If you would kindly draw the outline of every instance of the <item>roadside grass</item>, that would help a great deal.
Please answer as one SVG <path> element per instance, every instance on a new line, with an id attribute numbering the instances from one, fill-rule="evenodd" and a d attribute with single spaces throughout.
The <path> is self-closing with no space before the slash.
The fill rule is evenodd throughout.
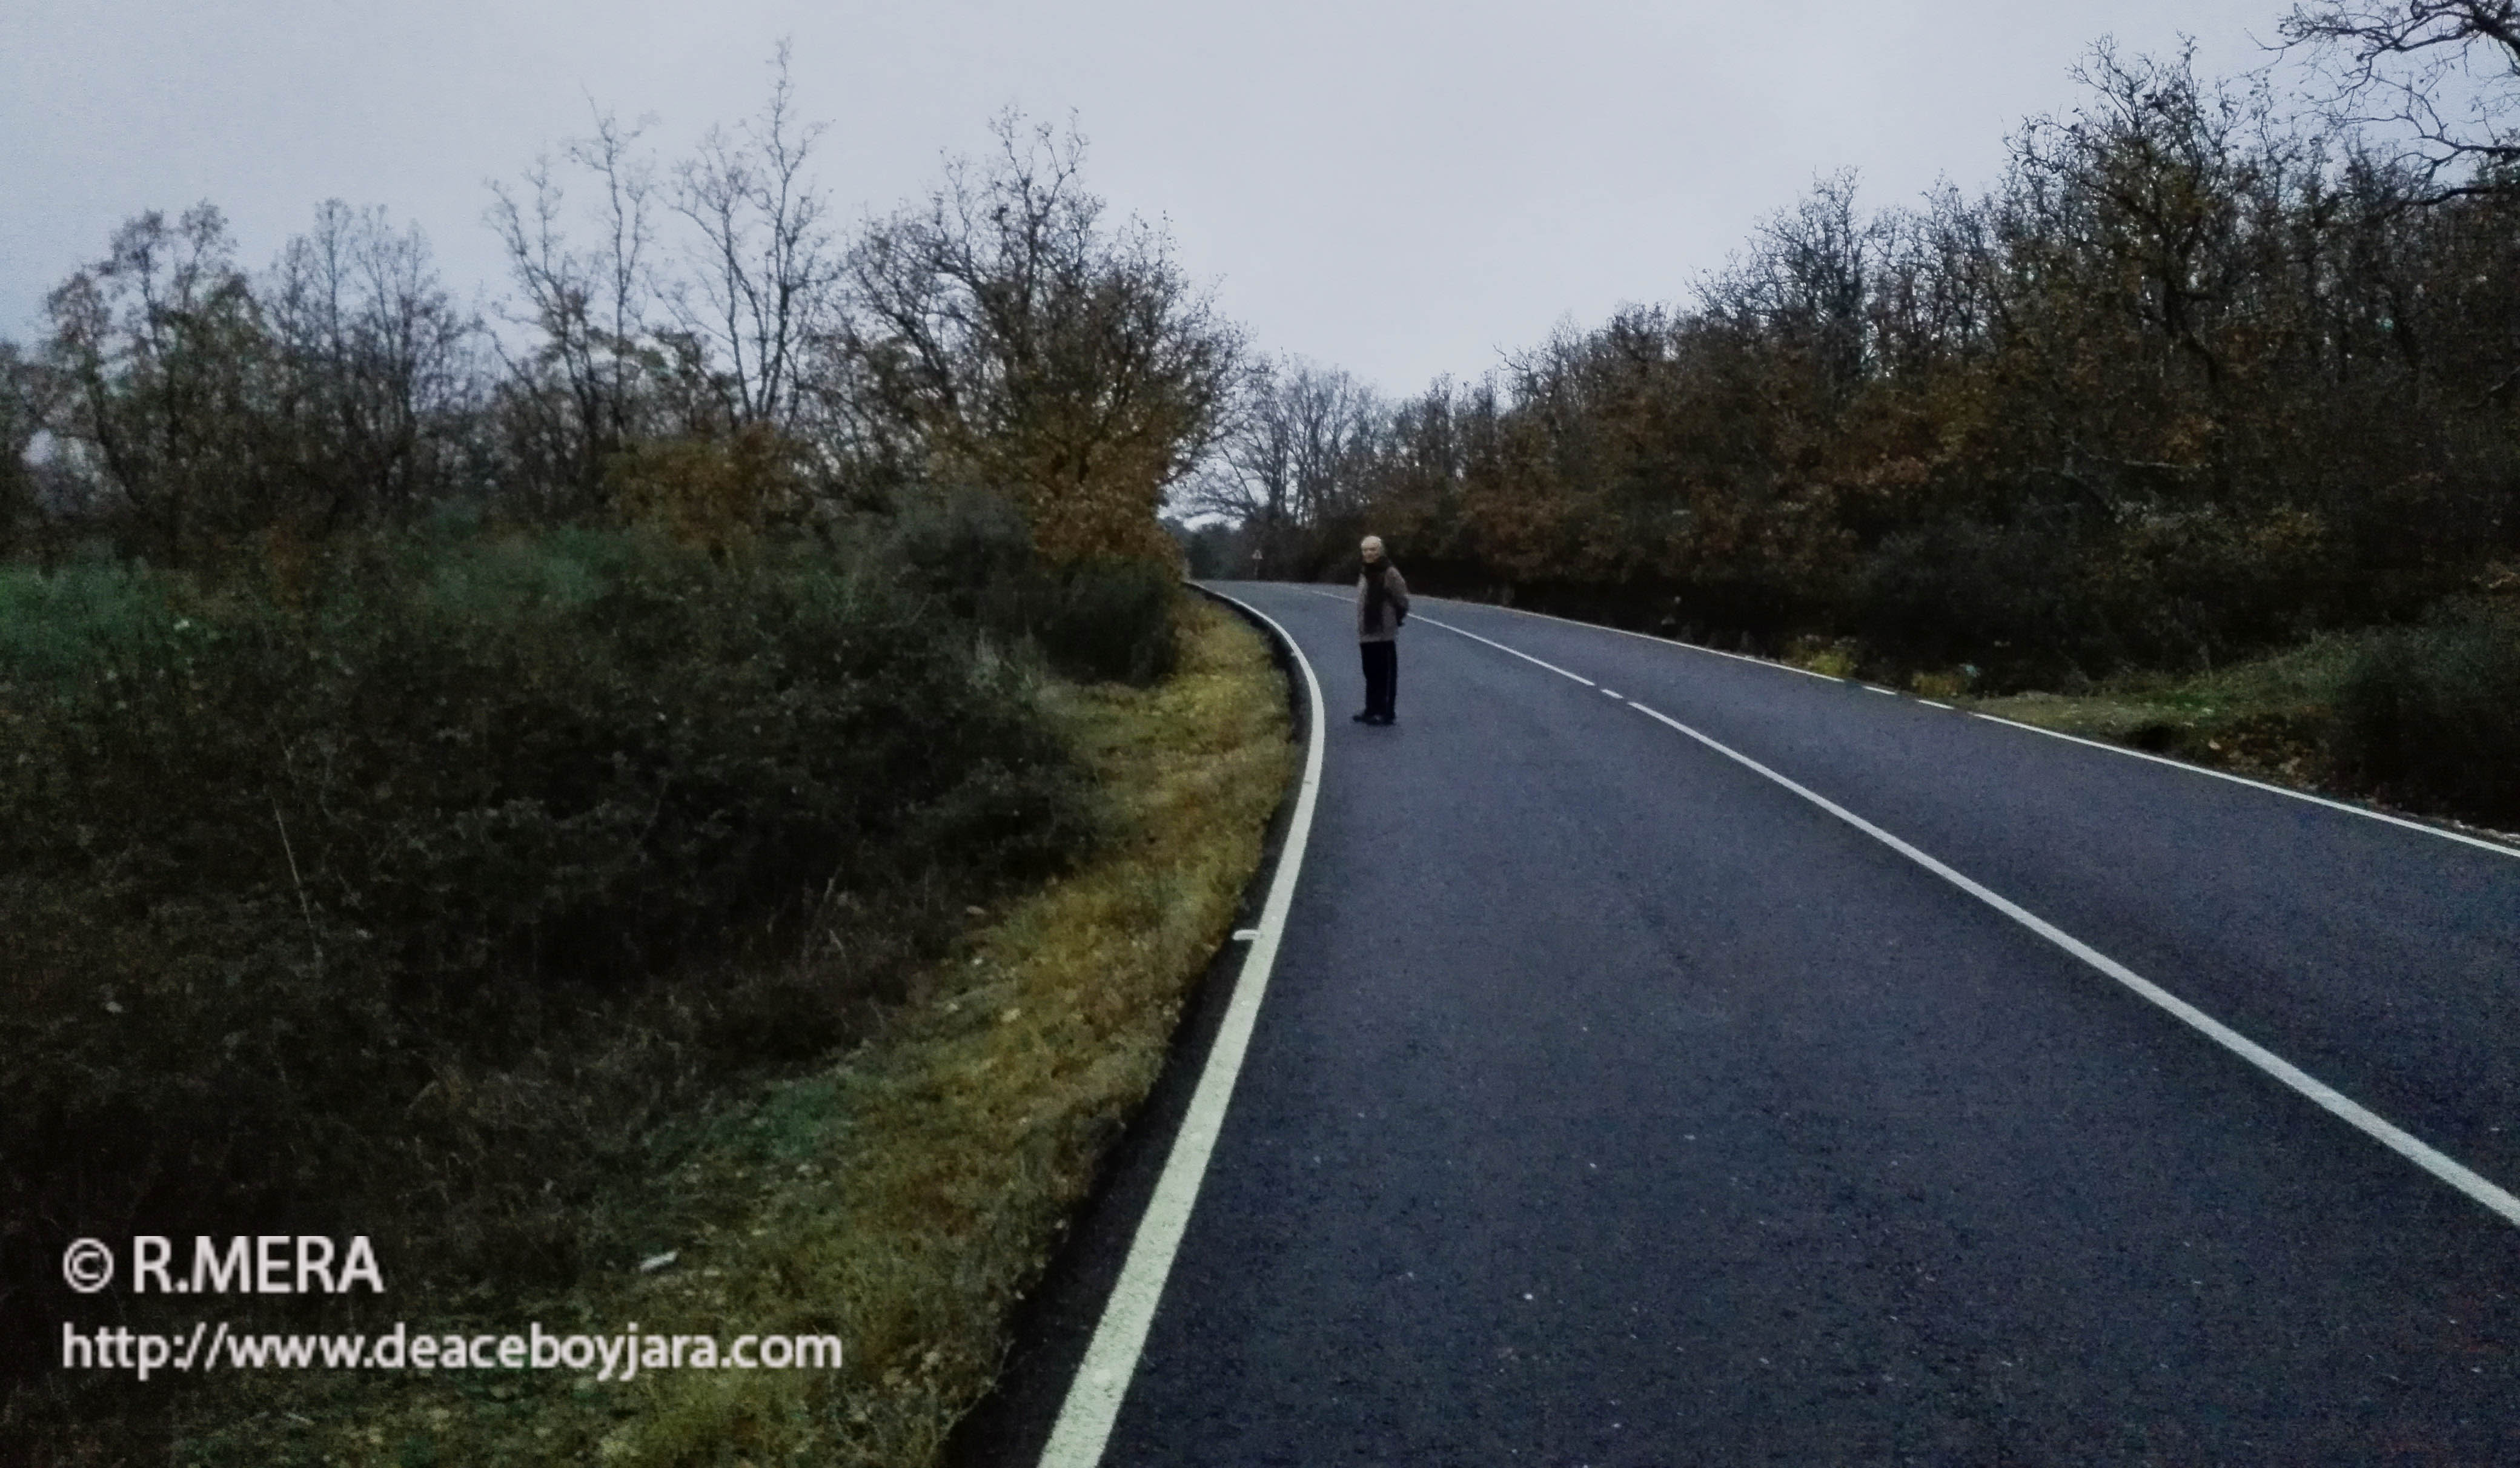
<path id="1" fill-rule="evenodd" d="M 1994 697 L 1957 697 L 1960 706 L 2045 729 L 2114 742 L 2280 783 L 2323 791 L 2336 787 L 2328 740 L 2339 690 L 2363 652 L 2363 639 L 2332 635 L 2280 653 L 2193 676 L 2129 675 L 2077 694 L 2033 691 Z M 1950 697 L 1958 691 L 1945 685 L 1919 692 Z"/>
<path id="2" fill-rule="evenodd" d="M 1873 664 L 1869 675 L 1924 697 L 2044 729 L 2132 747 L 2286 786 L 2421 815 L 2520 845 L 2520 611 L 2507 599 L 2448 601 L 2418 624 L 2324 634 L 2299 645 L 2197 674 L 2131 670 L 2073 690 L 1971 694 L 1981 676 L 1975 667 L 1909 669 Z M 1868 659 L 1857 639 L 1803 637 L 1779 654 L 1786 664 L 1836 678 L 1864 677 Z"/>
<path id="3" fill-rule="evenodd" d="M 2334 784 L 2328 734 L 2337 693 L 2363 650 L 2364 640 L 2337 635 L 2272 656 L 2190 677 L 2145 672 L 2124 674 L 2075 693 L 2036 690 L 1990 696 L 1970 695 L 1976 670 L 1967 668 L 1913 670 L 1898 680 L 1913 694 L 2048 730 L 2124 744 L 2278 782 L 2322 789 Z M 1855 639 L 1800 638 L 1781 654 L 1780 661 L 1832 678 L 1856 678 L 1864 672 L 1865 650 Z M 1894 670 L 1873 669 L 1877 675 L 1896 678 Z"/>
<path id="4" fill-rule="evenodd" d="M 1860 644 L 1851 638 L 1825 639 L 1815 637 L 1802 637 L 1794 640 L 1780 655 L 1779 660 L 1787 664 L 1828 677 L 1844 679 L 1855 676 L 1861 657 Z"/>
<path id="5" fill-rule="evenodd" d="M 765 1086 L 656 1141 L 671 1169 L 615 1236 L 644 1238 L 672 1264 L 645 1272 L 628 1257 L 551 1298 L 470 1299 L 428 1329 L 608 1334 L 834 1334 L 845 1343 L 842 1371 L 679 1371 L 609 1383 L 569 1370 L 273 1374 L 200 1398 L 174 1460 L 191 1464 L 520 1465 L 859 1464 L 905 1468 L 933 1462 L 955 1422 L 990 1388 L 1005 1354 L 1012 1306 L 1039 1275 L 1104 1152 L 1156 1078 L 1187 989 L 1227 932 L 1292 768 L 1283 686 L 1258 635 L 1211 603 L 1187 601 L 1176 673 L 1153 688 L 1062 684 L 1046 690 L 1054 717 L 1106 803 L 1107 839 L 1069 874 L 984 914 L 950 957 L 922 975 L 870 1038 L 817 1073 Z"/>

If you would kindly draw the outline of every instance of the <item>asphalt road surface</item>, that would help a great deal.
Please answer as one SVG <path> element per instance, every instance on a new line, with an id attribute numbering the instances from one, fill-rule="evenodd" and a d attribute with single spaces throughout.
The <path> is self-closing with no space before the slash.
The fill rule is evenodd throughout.
<path id="1" fill-rule="evenodd" d="M 1140 1351 L 1120 1353 L 1116 1415 L 1056 1460 L 1120 1465 L 2391 1463 L 2520 1464 L 2520 1220 L 2497 1215 L 2520 1171 L 2520 857 L 1782 667 L 1504 610 L 1421 598 L 1402 636 L 1397 726 L 1364 727 L 1352 602 L 1335 589 L 1222 583 L 1289 632 L 1320 676 L 1328 717 L 1318 799 L 1265 995 Z"/>

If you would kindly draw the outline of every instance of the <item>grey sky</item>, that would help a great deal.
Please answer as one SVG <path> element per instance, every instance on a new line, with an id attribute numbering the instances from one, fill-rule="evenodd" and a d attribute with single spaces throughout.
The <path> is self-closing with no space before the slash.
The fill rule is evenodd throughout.
<path id="1" fill-rule="evenodd" d="M 257 266 L 333 195 L 424 225 L 458 294 L 498 280 L 483 185 L 587 126 L 590 97 L 627 118 L 653 112 L 665 152 L 758 106 L 775 38 L 792 35 L 800 108 L 829 123 L 821 179 L 851 217 L 926 192 L 945 153 L 980 149 L 988 117 L 1011 103 L 1041 118 L 1075 117 L 1090 143 L 1086 181 L 1121 209 L 1168 220 L 1184 260 L 1265 350 L 1307 354 L 1404 392 L 1441 372 L 1473 376 L 1567 318 L 1589 325 L 1620 302 L 1674 299 L 1820 171 L 1855 166 L 1871 203 L 1910 200 L 1942 173 L 1972 189 L 1995 176 L 2004 135 L 2026 115 L 2074 104 L 2067 67 L 2104 33 L 2131 51 L 2166 51 L 2193 32 L 2208 72 L 2258 65 L 2285 0 L 2135 0 L 2079 6 L 1994 1 L 1448 5 L 1382 0 L 1203 7 L 1088 0 L 1052 7 L 948 0 L 914 3 L 357 3 L 353 0 L 0 0 L 0 334 L 31 337 L 41 296 L 138 210 L 218 202 Z"/>

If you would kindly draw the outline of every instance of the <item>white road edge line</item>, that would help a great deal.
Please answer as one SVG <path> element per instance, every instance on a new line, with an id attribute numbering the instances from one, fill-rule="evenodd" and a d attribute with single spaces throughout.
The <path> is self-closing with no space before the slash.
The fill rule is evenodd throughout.
<path id="1" fill-rule="evenodd" d="M 1041 1468 L 1093 1468 L 1100 1463 L 1192 1212 L 1242 1063 L 1271 973 L 1304 857 L 1321 783 L 1326 737 L 1321 686 L 1297 644 L 1275 619 L 1236 599 L 1221 597 L 1265 623 L 1283 642 L 1303 676 L 1310 707 L 1307 755 L 1297 798 L 1256 932 L 1190 1103 L 1121 1269 L 1040 1459 Z"/>
<path id="2" fill-rule="evenodd" d="M 2050 923 L 1894 835 L 1775 771 L 1686 725 L 1631 699 L 1628 705 L 1771 780 L 1887 846 L 1990 906 L 2127 988 L 2515 1225 L 2520 1227 L 2520 1199 L 2209 1015 Z"/>
<path id="3" fill-rule="evenodd" d="M 2222 779 L 2451 840 L 2508 857 L 2520 858 L 2520 849 L 2325 797 L 2182 761 L 1971 710 L 1973 717 L 2055 738 Z"/>
<path id="4" fill-rule="evenodd" d="M 1895 697 L 1900 695 L 1894 690 L 1867 684 L 1863 686 L 1868 690 Z"/>
<path id="5" fill-rule="evenodd" d="M 1970 710 L 1972 716 L 2094 748 L 2233 782 L 2518 859 L 2520 847 L 2484 839 L 2348 803 L 2159 755 L 2049 730 Z M 1465 602 L 1514 614 L 1645 641 L 1669 647 L 1696 651 L 1816 678 L 1828 677 L 1794 665 L 1736 653 L 1664 637 L 1507 606 Z"/>

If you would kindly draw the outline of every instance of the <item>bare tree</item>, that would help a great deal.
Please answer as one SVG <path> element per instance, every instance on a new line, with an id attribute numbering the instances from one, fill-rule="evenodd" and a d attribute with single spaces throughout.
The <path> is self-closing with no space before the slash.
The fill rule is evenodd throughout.
<path id="1" fill-rule="evenodd" d="M 1313 557 L 1320 530 L 1360 514 L 1389 443 L 1392 409 L 1372 388 L 1343 371 L 1294 357 L 1255 364 L 1241 383 L 1211 461 L 1185 487 L 1181 504 L 1192 512 L 1223 515 L 1236 521 L 1261 556 L 1263 573 L 1288 570 Z"/>
<path id="2" fill-rule="evenodd" d="M 287 245 L 262 294 L 265 318 L 284 367 L 276 410 L 283 448 L 328 527 L 347 516 L 399 512 L 444 488 L 451 470 L 458 418 L 469 407 L 473 376 L 469 353 L 476 324 L 454 309 L 435 272 L 426 238 L 416 226 L 399 232 L 388 227 L 382 209 L 356 210 L 336 199 L 319 206 L 314 229 Z"/>
<path id="3" fill-rule="evenodd" d="M 53 409 L 55 377 L 38 361 L 29 359 L 15 342 L 0 339 L 0 556 L 15 554 L 37 533 L 43 511 L 32 454 Z"/>
<path id="4" fill-rule="evenodd" d="M 1993 338 L 2002 297 L 1995 288 L 2002 269 L 1990 203 L 1969 200 L 1946 182 L 1930 192 L 1922 208 L 1891 211 L 1877 221 L 1880 248 L 1871 306 L 1871 336 L 1883 372 L 1911 372 L 1987 349 Z"/>
<path id="5" fill-rule="evenodd" d="M 1318 524 L 1356 512 L 1362 504 L 1366 477 L 1385 426 L 1389 411 L 1372 389 L 1342 370 L 1298 361 L 1282 377 L 1277 412 L 1287 422 L 1291 450 L 1291 489 L 1298 515 L 1307 523 Z"/>
<path id="6" fill-rule="evenodd" d="M 2032 281 L 2069 279 L 2081 286 L 2077 304 L 2127 303 L 2148 341 L 2165 342 L 2218 384 L 2226 369 L 2220 332 L 2244 307 L 2251 281 L 2269 266 L 2262 247 L 2273 243 L 2261 205 L 2278 198 L 2305 166 L 2301 143 L 2282 134 L 2263 84 L 2234 88 L 2196 77 L 2190 45 L 2173 58 L 2124 57 L 2104 41 L 2074 71 L 2093 100 L 2069 117 L 2037 119 L 2016 139 L 2010 206 L 2017 213 L 2015 264 L 2028 267 L 2021 289 L 2046 294 Z"/>
<path id="7" fill-rule="evenodd" d="M 171 564 L 195 557 L 205 539 L 268 520 L 252 502 L 267 490 L 261 410 L 267 400 L 271 361 L 252 292 L 237 265 L 223 214 L 204 202 L 171 223 L 155 210 L 128 221 L 117 231 L 104 259 L 76 273 L 46 299 L 53 330 L 46 354 L 64 394 L 52 426 L 76 471 L 103 484 L 136 550 Z"/>
<path id="8" fill-rule="evenodd" d="M 1273 546 L 1294 522 L 1295 443 L 1291 418 L 1282 410 L 1280 371 L 1275 361 L 1254 360 L 1236 383 L 1215 453 L 1181 489 L 1181 509 L 1193 515 L 1221 515 L 1240 525 L 1266 561 Z"/>
<path id="9" fill-rule="evenodd" d="M 673 297 L 681 323 L 722 365 L 714 377 L 734 423 L 786 426 L 795 410 L 797 369 L 805 341 L 832 309 L 832 292 L 841 276 L 840 256 L 828 224 L 829 199 L 813 186 L 805 171 L 824 126 L 799 124 L 793 107 L 789 42 L 782 40 L 774 51 L 772 92 L 761 112 L 730 133 L 713 127 L 679 172 L 671 205 L 698 231 L 692 260 L 696 275 Z"/>
<path id="10" fill-rule="evenodd" d="M 1804 354 L 1835 390 L 1852 389 L 1868 370 L 1867 308 L 1879 244 L 1877 232 L 1856 208 L 1857 177 L 1851 169 L 1821 177 L 1795 207 L 1773 214 L 1756 227 L 1750 250 L 1726 273 L 1700 289 L 1701 305 L 1718 315 L 1747 313 L 1765 333 Z"/>
<path id="11" fill-rule="evenodd" d="M 2385 138 L 2403 139 L 2400 159 L 2419 171 L 2430 186 L 2420 200 L 2427 202 L 2520 186 L 2520 0 L 2330 0 L 2297 6 L 2278 25 L 2286 46 L 2310 48 L 2331 86 L 2325 101 L 2334 118 L 2347 125 L 2377 128 Z"/>
<path id="12" fill-rule="evenodd" d="M 525 172 L 522 193 L 495 180 L 487 219 L 502 241 L 523 306 L 506 318 L 537 336 L 521 357 L 506 353 L 512 378 L 506 405 L 517 449 L 560 492 L 587 504 L 600 499 L 606 465 L 641 430 L 648 353 L 656 203 L 653 166 L 635 147 L 641 131 L 598 108 L 592 135 L 565 143 L 562 157 L 596 180 L 603 194 L 595 215 L 603 240 L 593 251 L 576 250 L 567 238 L 564 190 L 549 157 Z"/>

